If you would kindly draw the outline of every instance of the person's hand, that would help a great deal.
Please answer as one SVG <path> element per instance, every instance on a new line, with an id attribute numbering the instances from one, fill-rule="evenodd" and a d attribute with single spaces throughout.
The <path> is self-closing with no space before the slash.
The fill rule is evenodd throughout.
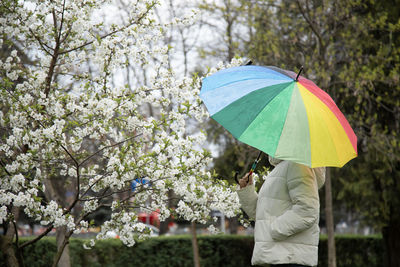
<path id="1" fill-rule="evenodd" d="M 240 189 L 241 188 L 243 188 L 250 184 L 253 184 L 253 174 L 251 174 L 248 180 L 249 173 L 247 173 L 244 177 L 239 180 Z"/>

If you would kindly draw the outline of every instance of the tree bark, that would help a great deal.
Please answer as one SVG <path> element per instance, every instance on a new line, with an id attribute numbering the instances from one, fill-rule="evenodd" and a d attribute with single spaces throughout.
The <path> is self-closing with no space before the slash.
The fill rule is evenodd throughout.
<path id="1" fill-rule="evenodd" d="M 57 254 L 61 252 L 61 255 L 57 265 L 59 267 L 69 267 L 71 266 L 69 254 L 69 247 L 68 242 L 65 246 L 64 243 L 66 238 L 66 230 L 67 232 L 66 226 L 64 226 L 56 229 L 56 238 L 57 250 Z"/>
<path id="2" fill-rule="evenodd" d="M 169 224 L 172 220 L 171 216 L 165 220 L 161 222 L 160 221 L 159 234 L 161 235 L 165 235 L 168 231 L 169 230 L 168 228 Z M 172 203 L 173 194 L 172 190 L 169 190 L 168 193 L 168 206 L 169 210 L 171 208 L 173 204 Z"/>
<path id="3" fill-rule="evenodd" d="M 12 242 L 13 240 L 13 236 L 11 237 L 7 236 L 9 235 L 7 234 L 3 236 L 0 236 L 0 248 L 2 252 L 5 256 L 5 260 L 6 266 L 14 267 L 18 267 L 19 265 L 13 246 Z"/>
<path id="4" fill-rule="evenodd" d="M 70 267 L 69 249 L 68 240 L 66 240 L 67 236 L 67 230 L 65 226 L 63 227 L 56 228 L 56 238 L 57 252 L 53 261 L 57 261 L 57 266 L 62 267 Z M 46 187 L 45 194 L 47 199 L 51 199 L 55 201 L 63 207 L 67 207 L 67 203 L 63 194 L 58 192 L 57 193 L 57 188 L 61 187 L 61 193 L 64 188 L 63 189 L 62 185 L 57 185 L 53 179 L 49 178 L 44 181 L 45 187 Z M 65 245 L 65 241 L 67 241 Z"/>
<path id="5" fill-rule="evenodd" d="M 238 218 L 236 215 L 235 217 L 229 218 L 228 217 L 229 224 L 229 228 L 228 226 L 229 232 L 229 234 L 237 234 L 238 232 L 238 228 L 239 224 L 238 222 Z"/>
<path id="6" fill-rule="evenodd" d="M 168 225 L 171 221 L 171 218 L 170 217 L 168 218 L 164 221 L 160 222 L 159 235 L 165 235 L 168 231 Z"/>
<path id="7" fill-rule="evenodd" d="M 13 243 L 13 240 L 16 233 L 15 230 L 14 226 L 12 222 L 8 222 L 8 226 L 6 230 L 5 235 L 0 235 L 0 248 L 2 252 L 5 256 L 6 264 L 6 266 L 14 267 L 18 267 L 21 265 L 20 264 L 16 255 Z M 14 221 L 17 221 L 19 212 L 19 208 L 15 207 L 12 207 L 12 212 L 14 217 Z"/>
<path id="8" fill-rule="evenodd" d="M 200 262 L 199 251 L 197 239 L 196 227 L 196 223 L 195 222 L 191 222 L 192 241 L 193 255 L 194 263 L 194 267 L 200 267 Z"/>
<path id="9" fill-rule="evenodd" d="M 390 220 L 389 224 L 385 227 L 382 229 L 382 233 L 387 253 L 386 254 L 386 261 L 388 267 L 400 267 L 400 241 L 399 243 L 400 237 L 400 228 L 399 230 L 400 223 L 400 219 L 396 219 L 398 220 Z M 395 215 L 393 216 L 397 216 L 399 215 Z M 382 265 L 385 263 L 381 263 Z"/>
<path id="10" fill-rule="evenodd" d="M 335 247 L 334 230 L 333 207 L 332 209 L 332 198 L 331 175 L 331 170 L 327 166 L 326 170 L 325 193 L 325 205 L 326 221 L 326 225 L 328 237 L 328 267 L 336 267 L 336 251 Z"/>
<path id="11" fill-rule="evenodd" d="M 7 230 L 6 235 L 1 235 L 0 238 L 0 248 L 2 252 L 5 256 L 6 266 L 14 267 L 18 267 L 19 265 L 15 252 L 13 245 L 13 240 L 14 234 L 10 232 L 14 232 L 15 231 L 11 229 L 13 228 L 9 223 L 9 226 Z"/>

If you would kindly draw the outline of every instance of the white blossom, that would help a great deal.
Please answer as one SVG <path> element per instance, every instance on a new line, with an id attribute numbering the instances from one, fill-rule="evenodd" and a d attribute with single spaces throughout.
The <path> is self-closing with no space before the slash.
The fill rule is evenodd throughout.
<path id="1" fill-rule="evenodd" d="M 5 206 L 1 206 L 0 209 L 0 223 L 4 223 L 2 222 L 5 221 L 8 213 L 7 212 L 7 207 Z"/>
<path id="2" fill-rule="evenodd" d="M 93 247 L 96 240 L 105 238 L 110 231 L 117 233 L 123 243 L 129 246 L 135 245 L 135 240 L 149 237 L 149 229 L 136 219 L 138 211 L 130 207 L 139 207 L 159 213 L 160 221 L 172 216 L 168 204 L 168 193 L 171 189 L 180 199 L 172 215 L 206 224 L 212 210 L 219 210 L 230 218 L 238 214 L 240 205 L 235 192 L 225 183 L 215 180 L 207 170 L 212 159 L 201 148 L 206 139 L 203 133 L 194 133 L 190 129 L 193 119 L 200 121 L 209 116 L 199 98 L 201 77 L 179 77 L 169 66 L 169 49 L 163 42 L 163 28 L 172 25 L 188 25 L 197 14 L 192 14 L 165 24 L 157 21 L 154 12 L 147 9 L 153 6 L 153 1 L 131 1 L 127 14 L 127 24 L 102 21 L 99 15 L 105 7 L 105 1 L 90 1 L 90 6 L 79 0 L 66 1 L 65 9 L 60 1 L 32 1 L 32 6 L 15 3 L 14 12 L 5 12 L 0 19 L 0 33 L 5 34 L 9 40 L 18 40 L 22 52 L 12 51 L 4 61 L 0 63 L 4 79 L 0 80 L 0 102 L 8 112 L 0 111 L 0 126 L 5 129 L 0 146 L 0 155 L 4 161 L 4 168 L 0 182 L 0 223 L 8 220 L 7 209 L 10 205 L 20 207 L 28 217 L 47 227 L 56 227 L 66 226 L 67 230 L 76 233 L 87 230 L 88 222 L 81 219 L 95 211 L 102 205 L 111 206 L 111 218 L 101 226 L 101 231 L 95 239 L 85 244 L 85 248 Z M 58 27 L 61 31 L 60 54 L 54 55 L 54 38 L 53 11 Z M 117 83 L 128 69 L 138 74 L 122 85 Z M 21 52 L 34 59 L 35 64 L 25 64 Z M 64 192 L 59 197 L 65 201 L 50 198 L 52 192 Z M 240 64 L 240 60 L 232 60 L 231 66 Z M 140 79 L 142 73 L 147 79 Z M 10 82 L 14 83 L 9 91 Z M 63 20 L 63 29 L 59 24 Z M 220 64 L 218 68 L 227 67 Z"/>
<path id="3" fill-rule="evenodd" d="M 207 226 L 207 230 L 212 234 L 219 234 L 220 232 L 221 231 L 212 224 L 208 227 Z"/>
<path id="4" fill-rule="evenodd" d="M 87 201 L 84 202 L 84 212 L 90 213 L 91 212 L 97 209 L 98 205 L 98 202 L 96 198 L 95 200 L 91 200 Z"/>

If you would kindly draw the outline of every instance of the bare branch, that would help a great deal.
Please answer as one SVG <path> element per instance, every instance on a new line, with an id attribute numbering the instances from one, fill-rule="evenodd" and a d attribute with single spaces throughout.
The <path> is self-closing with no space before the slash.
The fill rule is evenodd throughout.
<path id="1" fill-rule="evenodd" d="M 13 218 L 12 223 L 14 228 L 16 240 L 15 245 L 16 243 L 17 250 L 18 252 L 19 248 L 19 238 L 18 231 L 15 220 Z"/>
<path id="2" fill-rule="evenodd" d="M 320 56 L 322 52 L 322 48 L 324 44 L 323 41 L 322 37 L 320 33 L 317 28 L 317 24 L 316 26 L 306 14 L 305 11 L 301 5 L 300 1 L 298 0 L 296 2 L 301 13 L 303 17 L 309 25 L 311 28 L 311 29 L 317 37 L 320 45 Z M 309 10 L 308 3 L 307 5 L 307 10 Z"/>
<path id="3" fill-rule="evenodd" d="M 22 244 L 21 245 L 20 247 L 21 249 L 25 247 L 34 243 L 39 240 L 43 237 L 47 235 L 53 228 L 53 224 L 51 224 L 45 231 L 33 239 L 30 240 Z"/>

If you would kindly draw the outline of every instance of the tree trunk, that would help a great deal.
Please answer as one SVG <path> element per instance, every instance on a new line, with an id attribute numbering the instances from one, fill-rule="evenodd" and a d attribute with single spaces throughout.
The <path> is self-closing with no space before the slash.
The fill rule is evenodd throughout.
<path id="1" fill-rule="evenodd" d="M 17 257 L 13 242 L 14 238 L 16 235 L 14 224 L 12 222 L 8 222 L 7 227 L 7 228 L 3 230 L 5 231 L 5 235 L 0 235 L 0 248 L 2 252 L 5 256 L 6 266 L 14 267 L 23 266 L 22 257 L 21 253 L 19 256 L 20 261 L 18 261 L 18 257 Z M 19 213 L 19 208 L 14 206 L 10 209 L 13 215 L 14 222 L 18 221 Z M 18 254 L 22 251 L 17 251 Z"/>
<path id="2" fill-rule="evenodd" d="M 56 228 L 56 238 L 57 252 L 54 258 L 53 263 L 53 267 L 56 263 L 58 267 L 71 267 L 69 253 L 69 235 L 67 234 L 67 230 L 66 225 L 62 227 Z M 67 206 L 67 202 L 65 196 L 63 192 L 65 188 L 61 184 L 57 184 L 58 180 L 49 178 L 49 179 L 44 180 L 45 188 L 46 188 L 45 192 L 46 198 L 56 201 L 60 205 L 65 208 Z M 58 189 L 61 192 L 57 192 Z"/>
<path id="3" fill-rule="evenodd" d="M 239 224 L 238 221 L 239 221 L 237 216 L 233 217 L 228 219 L 229 225 L 228 230 L 229 228 L 229 234 L 237 234 L 238 232 L 238 228 Z"/>
<path id="4" fill-rule="evenodd" d="M 400 241 L 399 243 L 400 237 L 400 219 L 396 219 L 398 220 L 391 220 L 387 226 L 382 229 L 382 234 L 386 249 L 386 262 L 388 267 L 400 267 Z M 399 215 L 395 215 L 393 216 L 397 216 Z M 381 263 L 382 265 L 385 263 Z"/>
<path id="5" fill-rule="evenodd" d="M 6 235 L 0 235 L 0 248 L 5 257 L 6 265 L 7 266 L 14 267 L 18 267 L 19 265 L 15 252 L 14 247 L 12 241 L 13 243 L 14 234 L 9 233 L 11 232 L 9 231 L 14 232 L 13 228 L 10 223 L 9 226 L 7 230 Z"/>
<path id="6" fill-rule="evenodd" d="M 200 262 L 199 251 L 197 239 L 196 227 L 196 223 L 195 222 L 191 222 L 192 241 L 193 254 L 194 262 L 194 267 L 200 267 Z"/>
<path id="7" fill-rule="evenodd" d="M 64 248 L 64 244 L 66 237 L 66 230 L 67 232 L 66 226 L 64 226 L 56 229 L 56 237 L 57 251 L 56 258 L 59 253 L 61 253 L 57 266 L 60 267 L 69 267 L 71 266 L 69 254 L 69 244 L 67 243 Z"/>
<path id="8" fill-rule="evenodd" d="M 165 235 L 168 231 L 169 230 L 168 227 L 170 222 L 172 222 L 172 220 L 171 216 L 165 220 L 161 222 L 160 221 L 159 231 L 159 235 Z M 169 210 L 171 208 L 173 204 L 172 204 L 173 192 L 174 191 L 170 190 L 168 192 L 168 206 Z"/>
<path id="9" fill-rule="evenodd" d="M 171 218 L 168 218 L 164 221 L 160 222 L 159 235 L 165 235 L 168 231 L 168 226 L 171 221 Z"/>
<path id="10" fill-rule="evenodd" d="M 333 207 L 332 209 L 332 199 L 331 176 L 331 170 L 327 166 L 326 170 L 325 193 L 325 205 L 326 221 L 326 225 L 328 237 L 328 267 L 336 267 L 336 251 L 335 247 L 334 230 Z"/>

